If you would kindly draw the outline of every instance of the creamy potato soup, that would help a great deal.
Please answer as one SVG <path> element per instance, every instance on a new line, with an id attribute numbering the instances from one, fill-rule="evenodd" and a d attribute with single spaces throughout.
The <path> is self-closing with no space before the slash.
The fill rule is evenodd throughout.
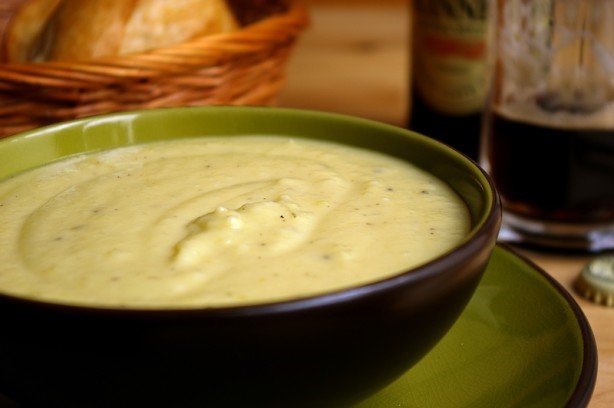
<path id="1" fill-rule="evenodd" d="M 406 162 L 375 152 L 322 142 L 263 136 L 247 136 L 158 142 L 77 156 L 19 174 L 0 182 L 0 292 L 65 303 L 121 307 L 210 307 L 258 303 L 307 296 L 374 281 L 424 263 L 449 250 L 469 233 L 469 215 L 461 199 L 443 182 Z"/>

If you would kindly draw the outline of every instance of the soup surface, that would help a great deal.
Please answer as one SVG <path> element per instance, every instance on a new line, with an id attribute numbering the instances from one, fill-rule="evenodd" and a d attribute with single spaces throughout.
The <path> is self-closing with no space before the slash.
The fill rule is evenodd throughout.
<path id="1" fill-rule="evenodd" d="M 264 136 L 205 138 L 151 143 L 76 156 L 16 175 L 0 182 L 0 292 L 66 303 L 120 307 L 209 307 L 250 304 L 301 297 L 370 282 L 426 262 L 450 249 L 468 234 L 470 217 L 463 202 L 443 181 L 405 162 L 379 153 L 324 142 Z"/>

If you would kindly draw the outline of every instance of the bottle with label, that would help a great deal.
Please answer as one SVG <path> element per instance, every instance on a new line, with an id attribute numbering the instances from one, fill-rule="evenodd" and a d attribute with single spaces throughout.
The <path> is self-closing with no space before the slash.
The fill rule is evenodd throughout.
<path id="1" fill-rule="evenodd" d="M 443 142 L 459 150 L 475 160 L 478 158 L 483 106 L 486 100 L 488 84 L 487 71 L 487 26 L 488 0 L 413 0 L 412 5 L 413 30 L 412 35 L 412 70 L 409 128 Z"/>

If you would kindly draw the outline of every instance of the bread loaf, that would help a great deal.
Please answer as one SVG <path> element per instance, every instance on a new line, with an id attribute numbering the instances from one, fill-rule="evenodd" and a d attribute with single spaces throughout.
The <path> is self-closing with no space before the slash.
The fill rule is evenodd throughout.
<path id="1" fill-rule="evenodd" d="M 237 24 L 232 14 L 223 0 L 139 0 L 126 26 L 124 36 L 120 48 L 120 54 L 140 52 L 155 48 L 177 44 L 195 37 L 231 31 L 237 28 Z"/>
<path id="2" fill-rule="evenodd" d="M 125 27 L 133 11 L 137 0 L 63 0 L 52 21 L 46 34 L 51 38 L 51 44 L 47 55 L 42 58 L 48 60 L 68 60 L 87 59 L 112 55 L 117 55 L 124 35 Z"/>
<path id="3" fill-rule="evenodd" d="M 47 38 L 42 35 L 47 23 L 59 5 L 61 0 L 24 0 L 20 2 L 13 1 L 11 9 L 6 8 L 4 11 L 7 17 L 2 37 L 0 40 L 0 59 L 5 61 L 22 62 L 35 59 L 37 53 L 41 53 L 47 44 Z"/>
<path id="4" fill-rule="evenodd" d="M 8 23 L 0 40 L 0 60 L 15 62 L 45 60 L 84 60 L 93 58 L 142 52 L 156 48 L 177 44 L 196 37 L 232 31 L 238 28 L 238 23 L 225 0 L 23 0 Z"/>

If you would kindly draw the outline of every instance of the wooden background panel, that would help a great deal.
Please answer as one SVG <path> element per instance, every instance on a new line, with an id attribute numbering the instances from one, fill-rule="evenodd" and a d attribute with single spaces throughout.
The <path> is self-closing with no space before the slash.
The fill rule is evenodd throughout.
<path id="1" fill-rule="evenodd" d="M 399 125 L 404 125 L 408 103 L 409 59 L 408 55 L 409 19 L 408 2 L 397 0 L 374 1 L 368 0 L 351 1 L 339 0 L 330 1 L 316 0 L 304 1 L 310 11 L 312 23 L 298 43 L 288 68 L 288 81 L 279 98 L 279 103 L 285 106 L 331 111 L 365 117 Z"/>

